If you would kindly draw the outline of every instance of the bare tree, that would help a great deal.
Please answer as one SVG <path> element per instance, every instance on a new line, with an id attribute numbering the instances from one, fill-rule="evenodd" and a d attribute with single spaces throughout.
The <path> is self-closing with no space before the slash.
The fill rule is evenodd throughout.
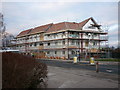
<path id="1" fill-rule="evenodd" d="M 4 47 L 3 46 L 3 40 L 4 36 L 5 28 L 3 21 L 3 15 L 4 14 L 0 13 L 0 48 Z"/>
<path id="2" fill-rule="evenodd" d="M 3 14 L 1 12 L 0 14 L 0 32 L 2 35 L 5 31 L 6 30 L 4 22 Z"/>
<path id="3" fill-rule="evenodd" d="M 6 32 L 6 27 L 4 22 L 4 18 L 2 13 L 0 13 L 0 49 L 7 49 L 7 48 L 10 44 L 11 43 L 11 39 L 15 38 L 14 37 L 13 35 Z"/>

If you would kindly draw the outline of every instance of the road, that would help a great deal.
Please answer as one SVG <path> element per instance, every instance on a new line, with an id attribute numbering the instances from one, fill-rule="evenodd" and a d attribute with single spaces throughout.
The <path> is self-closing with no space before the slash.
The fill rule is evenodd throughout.
<path id="1" fill-rule="evenodd" d="M 72 61 L 68 61 L 52 60 L 42 60 L 38 59 L 37 61 L 39 62 L 46 63 L 48 68 L 48 83 L 47 81 L 48 85 L 47 88 L 112 88 L 110 89 L 114 88 L 114 89 L 115 90 L 116 87 L 117 88 L 118 88 L 118 83 L 117 66 L 115 65 L 102 65 L 98 66 L 100 67 L 100 72 L 98 73 L 96 73 L 95 68 L 95 66 L 91 66 L 87 63 L 83 63 L 83 62 L 77 64 L 73 64 L 73 62 Z M 106 72 L 107 69 L 112 69 L 112 72 Z M 107 73 L 104 73 L 105 72 Z M 117 90 L 119 89 L 117 89 L 116 89 Z"/>
<path id="2" fill-rule="evenodd" d="M 73 64 L 73 62 L 67 61 L 69 62 L 65 61 L 49 60 L 41 60 L 39 59 L 36 61 L 40 62 L 48 64 L 47 65 L 59 67 L 66 68 L 71 68 L 80 69 L 84 69 L 94 71 L 96 71 L 96 66 L 93 66 L 87 63 L 79 62 L 81 63 Z M 103 72 L 113 74 L 115 74 L 118 75 L 116 74 L 120 75 L 120 68 L 119 70 L 118 65 L 99 65 L 99 72 Z"/>
<path id="3" fill-rule="evenodd" d="M 100 88 L 100 90 L 104 90 L 105 88 L 109 88 L 108 90 L 114 89 L 115 90 L 119 90 L 117 89 L 119 84 L 118 83 L 118 76 L 114 74 L 113 76 L 113 74 L 103 73 L 101 72 L 97 73 L 93 71 L 87 70 L 85 70 L 81 69 L 81 70 L 74 68 L 65 68 L 53 66 L 49 66 L 48 64 L 48 83 L 47 81 L 48 85 L 47 88 L 55 88 L 55 89 L 56 90 L 56 88 L 78 88 L 80 89 L 87 88 L 87 89 L 91 88 L 97 90 L 94 88 Z"/>

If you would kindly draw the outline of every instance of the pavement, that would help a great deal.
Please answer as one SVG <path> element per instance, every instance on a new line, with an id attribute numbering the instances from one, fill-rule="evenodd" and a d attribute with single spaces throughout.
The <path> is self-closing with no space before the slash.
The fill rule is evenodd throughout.
<path id="1" fill-rule="evenodd" d="M 116 75 L 112 74 L 106 73 L 101 72 L 97 73 L 94 71 L 86 70 L 82 69 L 68 68 L 59 67 L 51 66 L 48 65 L 48 88 L 118 88 L 118 75 L 114 74 Z"/>

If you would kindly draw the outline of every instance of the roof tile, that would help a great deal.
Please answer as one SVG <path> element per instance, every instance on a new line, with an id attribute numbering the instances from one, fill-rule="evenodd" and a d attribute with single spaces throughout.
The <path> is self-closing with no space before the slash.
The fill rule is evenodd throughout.
<path id="1" fill-rule="evenodd" d="M 43 32 L 47 30 L 52 24 L 52 23 L 49 24 L 40 26 L 33 29 L 29 34 L 38 33 L 39 32 Z"/>
<path id="2" fill-rule="evenodd" d="M 52 23 L 40 26 L 33 29 L 31 29 L 23 31 L 18 35 L 16 36 L 22 36 L 28 34 L 32 34 L 40 32 L 44 32 L 49 33 L 50 32 L 54 32 L 67 29 L 82 29 L 83 26 L 91 19 L 93 21 L 94 21 L 92 17 L 90 18 L 89 18 L 79 23 L 73 22 L 63 22 L 54 24 Z"/>
<path id="3" fill-rule="evenodd" d="M 28 29 L 28 30 L 23 31 L 18 34 L 17 37 L 23 36 L 29 33 L 32 29 Z"/>

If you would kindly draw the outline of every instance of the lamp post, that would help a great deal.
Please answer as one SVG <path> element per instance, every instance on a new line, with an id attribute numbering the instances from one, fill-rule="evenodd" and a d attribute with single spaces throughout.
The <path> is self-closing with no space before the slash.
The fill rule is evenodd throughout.
<path id="1" fill-rule="evenodd" d="M 90 40 L 91 34 L 89 32 L 88 36 L 89 42 L 88 41 L 88 46 L 89 58 L 90 56 Z"/>
<path id="2" fill-rule="evenodd" d="M 67 33 L 67 48 L 68 50 L 67 49 L 68 53 L 68 61 L 69 59 L 69 30 Z"/>
<path id="3" fill-rule="evenodd" d="M 79 63 L 80 61 L 80 39 L 79 41 Z"/>

